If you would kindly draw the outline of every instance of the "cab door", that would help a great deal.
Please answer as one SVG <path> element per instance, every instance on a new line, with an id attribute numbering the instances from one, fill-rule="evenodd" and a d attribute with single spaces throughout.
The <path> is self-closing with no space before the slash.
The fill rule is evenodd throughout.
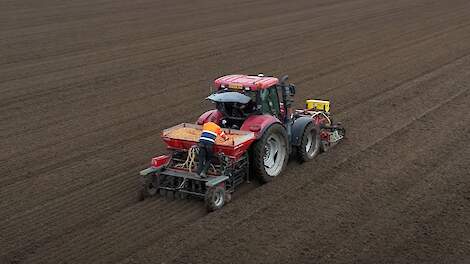
<path id="1" fill-rule="evenodd" d="M 260 92 L 261 110 L 263 114 L 270 114 L 280 118 L 280 106 L 278 94 L 276 86 L 273 86 L 266 89 L 261 90 Z"/>

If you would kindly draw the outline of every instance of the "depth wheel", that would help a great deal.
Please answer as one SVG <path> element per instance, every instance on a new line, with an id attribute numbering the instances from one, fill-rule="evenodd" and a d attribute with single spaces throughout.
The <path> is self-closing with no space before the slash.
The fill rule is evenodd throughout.
<path id="1" fill-rule="evenodd" d="M 209 212 L 215 211 L 221 209 L 224 205 L 226 201 L 226 194 L 225 189 L 219 186 L 217 187 L 208 188 L 205 195 L 205 203 L 206 207 Z"/>
<path id="2" fill-rule="evenodd" d="M 157 195 L 158 191 L 160 185 L 158 176 L 154 174 L 149 174 L 144 177 L 143 183 L 143 187 L 139 194 L 139 200 L 141 201 L 148 197 L 152 197 L 156 195 Z"/>

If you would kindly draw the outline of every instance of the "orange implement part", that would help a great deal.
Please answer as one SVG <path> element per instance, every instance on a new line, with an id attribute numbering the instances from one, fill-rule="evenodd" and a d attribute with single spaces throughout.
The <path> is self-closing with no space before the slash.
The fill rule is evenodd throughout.
<path id="1" fill-rule="evenodd" d="M 188 127 L 182 127 L 171 130 L 164 134 L 164 136 L 174 139 L 184 140 L 196 142 L 198 141 L 202 131 L 199 129 Z M 225 142 L 219 135 L 216 139 L 216 144 L 218 145 L 233 146 L 234 144 L 234 140 L 236 137 L 240 137 L 240 135 L 231 134 L 227 134 L 227 135 L 229 139 Z"/>

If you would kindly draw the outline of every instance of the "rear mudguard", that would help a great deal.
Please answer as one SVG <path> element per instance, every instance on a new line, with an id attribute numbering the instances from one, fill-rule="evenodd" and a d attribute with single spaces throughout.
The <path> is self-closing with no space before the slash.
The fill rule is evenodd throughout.
<path id="1" fill-rule="evenodd" d="M 241 128 L 241 130 L 250 131 L 255 133 L 256 140 L 255 142 L 259 140 L 264 134 L 268 128 L 275 124 L 279 124 L 284 127 L 285 127 L 279 119 L 271 115 L 253 115 L 248 118 L 243 124 Z M 292 150 L 292 149 L 289 138 L 286 138 L 287 144 L 287 150 L 289 154 Z"/>
<path id="2" fill-rule="evenodd" d="M 282 125 L 281 121 L 277 118 L 271 115 L 253 115 L 248 117 L 244 122 L 240 130 L 254 132 L 257 139 L 261 138 L 264 133 L 268 127 L 275 123 L 278 123 Z"/>
<path id="3" fill-rule="evenodd" d="M 309 117 L 306 116 L 302 117 L 296 118 L 292 126 L 291 137 L 291 145 L 294 146 L 300 146 L 302 137 L 304 131 L 306 126 L 313 121 L 312 117 Z"/>

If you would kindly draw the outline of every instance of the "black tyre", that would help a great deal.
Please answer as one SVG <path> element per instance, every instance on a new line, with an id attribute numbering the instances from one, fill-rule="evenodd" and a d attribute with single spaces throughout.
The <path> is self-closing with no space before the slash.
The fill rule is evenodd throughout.
<path id="1" fill-rule="evenodd" d="M 269 182 L 283 171 L 288 161 L 288 139 L 286 130 L 281 124 L 274 124 L 266 130 L 261 138 L 256 142 L 254 144 L 252 148 L 252 169 L 256 177 L 263 183 Z"/>
<path id="2" fill-rule="evenodd" d="M 219 186 L 217 187 L 208 188 L 205 195 L 205 203 L 206 207 L 209 212 L 215 211 L 220 209 L 224 206 L 226 199 L 226 194 L 225 189 Z"/>
<path id="3" fill-rule="evenodd" d="M 313 123 L 309 123 L 305 128 L 302 136 L 300 146 L 296 147 L 297 157 L 300 162 L 305 162 L 313 159 L 317 156 L 320 151 L 321 147 L 321 142 L 319 130 L 315 127 Z"/>
<path id="4" fill-rule="evenodd" d="M 154 174 L 149 174 L 144 177 L 143 182 L 143 187 L 139 195 L 139 200 L 144 200 L 145 198 L 154 196 L 158 193 L 159 185 L 159 177 Z"/>

